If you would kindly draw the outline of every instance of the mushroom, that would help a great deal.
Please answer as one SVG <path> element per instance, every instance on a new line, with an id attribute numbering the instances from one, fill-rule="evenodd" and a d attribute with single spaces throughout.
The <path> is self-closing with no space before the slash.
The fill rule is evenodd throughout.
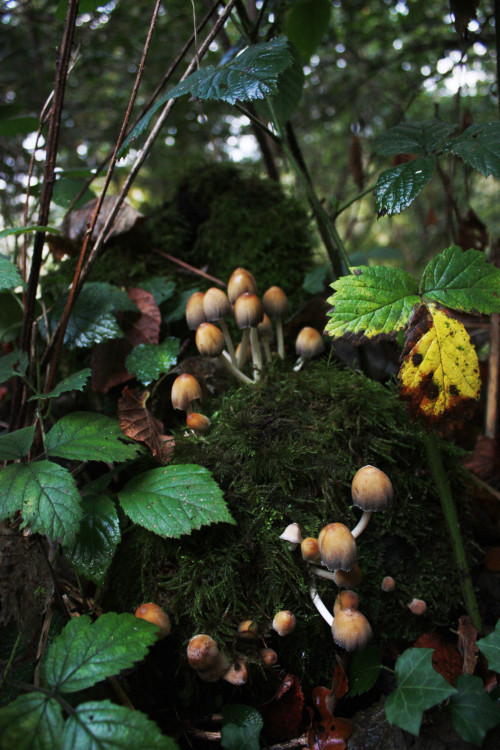
<path id="1" fill-rule="evenodd" d="M 171 631 L 171 623 L 169 617 L 160 606 L 151 602 L 140 605 L 135 611 L 135 617 L 145 620 L 157 626 L 160 630 L 158 637 L 160 640 L 167 636 Z"/>
<path id="2" fill-rule="evenodd" d="M 230 667 L 228 671 L 223 675 L 223 679 L 230 683 L 234 685 L 241 686 L 245 684 L 248 680 L 248 670 L 245 662 L 241 659 L 237 662 L 233 662 Z"/>
<path id="3" fill-rule="evenodd" d="M 196 432 L 203 433 L 207 431 L 210 426 L 210 422 L 209 418 L 202 414 L 197 412 L 193 412 L 187 415 L 186 420 L 186 425 L 191 429 Z"/>
<path id="4" fill-rule="evenodd" d="M 283 319 L 288 313 L 289 308 L 287 296 L 279 286 L 271 286 L 264 294 L 262 300 L 263 306 L 265 311 L 270 318 L 275 320 L 276 324 L 277 346 L 277 351 L 280 358 L 284 358 L 285 353 L 284 348 L 283 323 Z"/>
<path id="5" fill-rule="evenodd" d="M 224 676 L 231 667 L 231 663 L 227 655 L 223 652 L 219 652 L 213 666 L 207 669 L 201 670 L 197 670 L 199 677 L 206 682 L 216 682 Z"/>
<path id="6" fill-rule="evenodd" d="M 259 339 L 262 343 L 268 364 L 272 360 L 272 356 L 269 343 L 272 337 L 272 327 L 270 319 L 268 315 L 265 312 L 264 315 L 263 320 L 258 324 L 257 329 Z"/>
<path id="7" fill-rule="evenodd" d="M 253 620 L 246 620 L 239 623 L 237 632 L 239 637 L 247 639 L 254 639 L 258 638 L 258 629 L 256 625 Z"/>
<path id="8" fill-rule="evenodd" d="M 307 326 L 302 328 L 297 337 L 295 344 L 296 352 L 299 356 L 296 364 L 293 369 L 295 371 L 299 371 L 304 363 L 305 359 L 319 355 L 323 352 L 325 347 L 323 339 L 320 333 L 312 327 Z"/>
<path id="9" fill-rule="evenodd" d="M 262 305 L 258 297 L 254 293 L 245 292 L 236 299 L 234 306 L 234 315 L 237 326 L 244 331 L 241 343 L 241 351 L 245 352 L 249 335 L 252 352 L 253 366 L 256 371 L 255 376 L 257 379 L 262 368 L 262 361 L 259 344 L 257 330 L 257 326 L 262 320 L 264 315 Z M 238 365 L 241 366 L 241 362 L 238 359 Z"/>
<path id="10" fill-rule="evenodd" d="M 279 612 L 274 616 L 272 624 L 273 629 L 281 636 L 289 635 L 295 629 L 296 623 L 295 615 L 290 610 L 284 610 Z"/>
<path id="11" fill-rule="evenodd" d="M 262 648 L 259 653 L 265 666 L 270 666 L 274 665 L 277 661 L 277 654 L 275 650 L 271 648 Z"/>
<path id="12" fill-rule="evenodd" d="M 364 615 L 356 609 L 348 608 L 340 611 L 335 615 L 332 625 L 332 632 L 335 643 L 348 651 L 364 648 L 372 636 L 372 630 L 368 621 Z"/>
<path id="13" fill-rule="evenodd" d="M 357 561 L 351 569 L 352 570 L 347 571 L 340 569 L 333 571 L 333 579 L 339 587 L 350 588 L 354 588 L 359 585 L 362 579 L 362 572 L 359 564 Z"/>
<path id="14" fill-rule="evenodd" d="M 381 587 L 384 592 L 391 592 L 395 589 L 396 585 L 394 578 L 391 577 L 391 576 L 387 576 L 382 580 Z"/>
<path id="15" fill-rule="evenodd" d="M 359 597 L 357 593 L 351 590 L 346 589 L 340 592 L 335 599 L 333 613 L 335 617 L 340 611 L 347 609 L 358 609 L 359 603 Z"/>
<path id="16" fill-rule="evenodd" d="M 281 539 L 288 542 L 289 550 L 293 551 L 301 544 L 302 540 L 301 530 L 299 524 L 293 523 L 288 525 L 284 531 L 280 536 L 280 540 Z"/>
<path id="17" fill-rule="evenodd" d="M 196 378 L 188 373 L 183 373 L 176 378 L 172 386 L 171 397 L 173 408 L 185 411 L 189 416 L 193 411 L 192 402 L 201 399 L 201 387 Z"/>
<path id="18" fill-rule="evenodd" d="M 210 287 L 206 292 L 203 299 L 203 308 L 207 321 L 213 322 L 219 322 L 225 341 L 228 353 L 233 366 L 237 367 L 237 363 L 234 346 L 226 323 L 224 319 L 232 314 L 231 304 L 226 293 L 221 289 L 214 287 Z"/>
<path id="19" fill-rule="evenodd" d="M 393 497 L 393 487 L 390 479 L 384 472 L 373 466 L 367 465 L 357 471 L 352 481 L 351 488 L 351 492 L 354 505 L 363 511 L 362 515 L 358 523 L 352 531 L 353 536 L 356 538 L 364 531 L 370 520 L 372 513 L 388 509 L 392 503 Z"/>
<path id="20" fill-rule="evenodd" d="M 187 657 L 189 665 L 197 671 L 211 668 L 215 666 L 219 652 L 216 642 L 208 634 L 197 634 L 190 639 L 187 649 Z"/>
<path id="21" fill-rule="evenodd" d="M 331 571 L 341 568 L 343 570 L 348 571 L 355 565 L 357 551 L 356 546 L 356 542 L 350 530 L 343 523 L 329 523 L 320 532 L 318 539 L 319 549 L 322 563 Z"/>
<path id="22" fill-rule="evenodd" d="M 411 613 L 415 615 L 420 616 L 424 614 L 427 610 L 427 606 L 425 601 L 420 599 L 414 598 L 407 606 Z"/>
<path id="23" fill-rule="evenodd" d="M 227 291 L 229 302 L 233 305 L 238 297 L 245 292 L 249 292 L 255 294 L 257 291 L 257 285 L 254 277 L 250 272 L 243 268 L 238 268 L 233 271 L 228 282 Z"/>
<path id="24" fill-rule="evenodd" d="M 189 298 L 186 307 L 185 315 L 187 324 L 190 330 L 196 330 L 200 324 L 207 321 L 203 307 L 204 292 L 199 291 L 193 293 Z"/>
<path id="25" fill-rule="evenodd" d="M 310 562 L 320 562 L 320 556 L 318 540 L 316 538 L 308 537 L 301 542 L 301 551 L 302 557 L 305 561 Z"/>
<path id="26" fill-rule="evenodd" d="M 208 322 L 203 322 L 198 328 L 196 332 L 195 342 L 199 352 L 203 356 L 218 357 L 221 362 L 237 379 L 246 384 L 252 383 L 251 379 L 245 375 L 234 365 L 229 356 L 224 350 L 224 346 L 225 340 L 222 331 L 212 323 Z"/>

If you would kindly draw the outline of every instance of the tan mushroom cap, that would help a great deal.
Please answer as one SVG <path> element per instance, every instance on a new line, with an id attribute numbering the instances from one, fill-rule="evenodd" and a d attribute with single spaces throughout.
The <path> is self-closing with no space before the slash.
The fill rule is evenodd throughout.
<path id="1" fill-rule="evenodd" d="M 145 620 L 157 626 L 160 630 L 158 638 L 162 639 L 171 633 L 171 622 L 167 613 L 158 605 L 151 602 L 140 605 L 135 611 L 135 617 Z"/>
<path id="2" fill-rule="evenodd" d="M 299 356 L 306 357 L 313 357 L 322 353 L 325 347 L 323 339 L 320 333 L 312 327 L 307 326 L 302 328 L 297 337 L 295 344 L 296 351 Z"/>
<path id="3" fill-rule="evenodd" d="M 265 666 L 270 666 L 274 665 L 277 661 L 277 654 L 275 650 L 270 648 L 264 648 L 259 650 L 260 655 Z"/>
<path id="4" fill-rule="evenodd" d="M 262 321 L 257 325 L 257 329 L 260 339 L 264 340 L 265 339 L 270 339 L 272 336 L 272 325 L 269 317 L 265 312 Z"/>
<path id="5" fill-rule="evenodd" d="M 357 552 L 356 542 L 349 529 L 343 523 L 329 523 L 320 532 L 318 539 L 319 549 L 322 563 L 330 570 L 334 570 L 341 569 L 348 572 L 355 564 Z"/>
<path id="6" fill-rule="evenodd" d="M 351 569 L 352 570 L 347 571 L 340 569 L 335 570 L 333 574 L 333 579 L 338 586 L 348 588 L 353 588 L 359 585 L 362 579 L 362 569 L 357 561 Z"/>
<path id="7" fill-rule="evenodd" d="M 230 303 L 233 305 L 238 297 L 245 292 L 253 293 L 257 293 L 257 285 L 254 276 L 247 270 L 243 268 L 238 268 L 233 271 L 228 282 L 227 292 Z"/>
<path id="8" fill-rule="evenodd" d="M 347 609 L 358 609 L 359 603 L 359 597 L 357 593 L 351 590 L 346 589 L 340 592 L 335 599 L 333 613 L 335 617 L 340 611 Z"/>
<path id="9" fill-rule="evenodd" d="M 320 560 L 320 556 L 318 540 L 316 538 L 308 537 L 301 542 L 301 552 L 303 560 L 308 561 L 318 562 Z"/>
<path id="10" fill-rule="evenodd" d="M 205 322 L 200 325 L 196 331 L 195 340 L 196 345 L 199 352 L 202 356 L 213 357 L 217 357 L 222 353 L 225 343 L 224 333 L 216 326 L 213 323 Z"/>
<path id="11" fill-rule="evenodd" d="M 203 309 L 207 320 L 212 322 L 228 316 L 232 316 L 232 309 L 227 294 L 221 289 L 214 287 L 210 287 L 205 294 L 203 300 Z"/>
<path id="12" fill-rule="evenodd" d="M 199 325 L 207 320 L 203 307 L 204 293 L 200 291 L 193 293 L 189 298 L 186 308 L 185 314 L 187 325 L 190 330 L 196 330 L 199 326 Z"/>
<path id="13" fill-rule="evenodd" d="M 198 412 L 193 412 L 186 416 L 186 425 L 191 429 L 197 432 L 203 433 L 207 431 L 210 426 L 210 422 L 209 418 L 202 414 Z"/>
<path id="14" fill-rule="evenodd" d="M 187 656 L 188 662 L 193 669 L 198 670 L 205 670 L 215 666 L 219 652 L 218 646 L 213 638 L 206 634 L 197 634 L 190 639 L 187 649 Z"/>
<path id="15" fill-rule="evenodd" d="M 245 684 L 248 680 L 248 671 L 246 663 L 241 659 L 237 662 L 233 662 L 230 667 L 228 671 L 223 675 L 223 679 L 232 684 L 237 686 L 241 686 Z"/>
<path id="16" fill-rule="evenodd" d="M 279 612 L 274 616 L 272 624 L 273 629 L 281 636 L 289 635 L 295 629 L 296 623 L 295 615 L 290 610 L 284 610 Z"/>
<path id="17" fill-rule="evenodd" d="M 177 377 L 172 386 L 171 397 L 173 408 L 185 411 L 190 407 L 191 402 L 201 398 L 201 387 L 196 378 L 188 373 L 183 373 Z"/>
<path id="18" fill-rule="evenodd" d="M 332 633 L 335 643 L 348 651 L 364 648 L 372 636 L 372 629 L 367 619 L 362 613 L 355 609 L 343 609 L 334 618 L 332 626 Z"/>
<path id="19" fill-rule="evenodd" d="M 393 488 L 392 483 L 388 476 L 381 470 L 371 465 L 367 465 L 357 471 L 352 481 L 351 490 L 353 503 L 364 511 L 382 511 L 387 509 L 391 506 L 393 498 Z"/>
<path id="20" fill-rule="evenodd" d="M 273 286 L 267 289 L 262 298 L 262 303 L 265 311 L 269 316 L 271 318 L 283 318 L 288 314 L 289 308 L 288 299 L 284 291 L 278 286 Z"/>
<path id="21" fill-rule="evenodd" d="M 264 313 L 261 302 L 256 294 L 245 292 L 238 297 L 234 304 L 234 316 L 236 324 L 240 329 L 249 327 L 256 328 L 263 319 Z"/>

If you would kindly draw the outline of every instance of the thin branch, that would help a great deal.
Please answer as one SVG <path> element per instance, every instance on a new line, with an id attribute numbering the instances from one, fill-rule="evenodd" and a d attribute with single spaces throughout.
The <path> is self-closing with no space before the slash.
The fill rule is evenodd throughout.
<path id="1" fill-rule="evenodd" d="M 196 275 L 198 275 L 222 287 L 226 287 L 228 285 L 216 277 L 213 276 L 169 254 L 159 250 L 155 249 L 152 251 L 165 258 L 187 270 Z"/>

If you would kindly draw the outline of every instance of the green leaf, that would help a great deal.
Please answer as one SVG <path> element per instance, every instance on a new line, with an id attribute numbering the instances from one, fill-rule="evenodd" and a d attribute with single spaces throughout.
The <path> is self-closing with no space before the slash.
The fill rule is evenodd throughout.
<path id="1" fill-rule="evenodd" d="M 162 318 L 165 323 L 170 323 L 175 322 L 184 318 L 187 302 L 189 298 L 194 292 L 199 291 L 199 287 L 198 287 L 185 290 L 178 295 L 176 295 L 174 309 L 166 313 Z"/>
<path id="2" fill-rule="evenodd" d="M 21 116 L 17 117 L 12 117 L 7 119 L 3 119 L 0 123 L 0 136 L 10 137 L 20 135 L 26 136 L 27 135 L 38 130 L 39 120 L 37 117 L 25 116 Z"/>
<path id="3" fill-rule="evenodd" d="M 27 464 L 15 464 L 5 467 L 0 473 L 0 520 L 12 517 L 19 509 L 23 517 L 22 527 L 27 526 L 33 531 L 45 534 L 51 539 L 60 539 L 63 544 L 72 543 L 78 530 L 81 517 L 80 496 L 70 471 L 50 461 L 44 460 Z"/>
<path id="4" fill-rule="evenodd" d="M 302 64 L 296 51 L 292 50 L 293 54 L 293 61 L 292 65 L 284 70 L 278 77 L 278 92 L 275 96 L 271 97 L 274 110 L 280 123 L 285 123 L 289 120 L 296 110 L 302 96 L 305 79 Z M 267 121 L 272 121 L 273 118 L 266 99 L 263 101 L 257 101 L 254 105 L 258 114 Z"/>
<path id="5" fill-rule="evenodd" d="M 142 343 L 135 347 L 127 357 L 125 363 L 126 368 L 129 373 L 137 378 L 143 385 L 147 386 L 159 377 L 163 373 L 167 373 L 176 364 L 179 347 L 179 340 L 175 338 L 168 338 L 160 344 L 148 344 Z"/>
<path id="6" fill-rule="evenodd" d="M 489 668 L 494 671 L 500 672 L 500 620 L 498 620 L 495 627 L 495 630 L 486 637 L 479 640 L 476 644 L 479 649 L 487 659 Z"/>
<path id="7" fill-rule="evenodd" d="M 392 167 L 382 172 L 378 178 L 376 188 L 376 205 L 379 212 L 383 211 L 390 215 L 400 212 L 412 202 L 431 178 L 436 160 L 434 156 L 427 156 Z"/>
<path id="8" fill-rule="evenodd" d="M 397 689 L 387 697 L 385 704 L 385 711 L 389 723 L 395 725 L 413 734 L 418 735 L 424 711 L 449 697 L 457 692 L 432 666 L 432 659 L 433 649 L 415 648 L 409 648 L 398 657 L 395 668 L 397 684 Z"/>
<path id="9" fill-rule="evenodd" d="M 47 454 L 63 458 L 80 461 L 89 461 L 120 462 L 134 458 L 140 450 L 136 444 L 130 441 L 123 435 L 118 421 L 101 414 L 89 412 L 74 412 L 60 419 L 52 428 L 46 437 L 45 448 Z"/>
<path id="10" fill-rule="evenodd" d="M 25 375 L 28 364 L 28 357 L 26 353 L 22 351 L 14 351 L 0 358 L 0 383 L 4 382 L 13 376 L 20 375 Z"/>
<path id="11" fill-rule="evenodd" d="M 112 612 L 101 615 L 94 623 L 87 614 L 71 620 L 54 640 L 49 649 L 42 668 L 45 680 L 49 687 L 64 693 L 70 693 L 86 689 L 100 681 L 134 665 L 138 661 L 145 657 L 150 646 L 156 642 L 158 633 L 157 627 L 128 613 L 119 614 Z M 74 747 L 77 745 L 65 745 L 65 747 Z"/>
<path id="12" fill-rule="evenodd" d="M 379 335 L 389 335 L 403 329 L 407 324 L 413 307 L 420 302 L 417 284 L 411 275 L 400 269 L 381 266 L 352 268 L 352 275 L 341 277 L 331 285 L 336 293 L 327 300 L 334 307 L 327 313 L 331 319 L 325 329 L 334 338 L 347 338 L 358 342 L 365 338 L 372 338 Z"/>
<path id="13" fill-rule="evenodd" d="M 459 137 L 450 144 L 451 151 L 473 167 L 477 169 L 486 177 L 492 174 L 495 178 L 500 179 L 500 122 L 496 121 L 479 124 L 475 124 L 466 129 Z"/>
<path id="14" fill-rule="evenodd" d="M 328 30 L 332 6 L 331 0 L 299 0 L 286 12 L 285 17 L 284 29 L 289 40 L 299 51 L 304 60 L 308 61 L 315 51 Z"/>
<path id="15" fill-rule="evenodd" d="M 376 646 L 371 645 L 359 651 L 354 652 L 350 658 L 347 672 L 350 696 L 355 696 L 366 692 L 374 686 L 378 678 L 382 666 L 380 649 Z"/>
<path id="16" fill-rule="evenodd" d="M 5 229 L 0 231 L 0 239 L 12 235 L 17 235 L 36 232 L 50 232 L 54 234 L 61 234 L 60 230 L 54 227 L 49 226 L 29 225 L 31 226 L 17 227 Z"/>
<path id="17" fill-rule="evenodd" d="M 221 746 L 227 750 L 259 750 L 259 736 L 263 726 L 263 720 L 261 715 L 255 708 L 245 705 L 234 704 L 222 707 L 222 715 Z"/>
<path id="18" fill-rule="evenodd" d="M 0 750 L 54 750 L 63 750 L 61 739 L 64 725 L 63 721 L 62 710 L 57 700 L 38 692 L 32 692 L 20 696 L 0 711 Z"/>
<path id="19" fill-rule="evenodd" d="M 375 138 L 373 143 L 375 151 L 382 155 L 394 155 L 403 153 L 427 155 L 434 152 L 440 148 L 456 129 L 455 125 L 435 120 L 416 122 L 404 122 L 380 134 Z"/>
<path id="20" fill-rule="evenodd" d="M 139 711 L 134 711 L 112 703 L 108 700 L 87 702 L 78 706 L 73 714 L 66 721 L 62 738 L 63 747 L 81 750 L 127 750 L 134 748 L 152 750 L 178 750 L 178 746 L 172 738 L 162 735 L 157 725 L 144 714 Z"/>
<path id="21" fill-rule="evenodd" d="M 77 372 L 76 372 L 59 382 L 57 386 L 53 390 L 48 393 L 38 393 L 34 396 L 30 397 L 29 401 L 40 399 L 40 400 L 55 398 L 66 392 L 77 390 L 82 391 L 85 386 L 87 380 L 91 374 L 90 368 L 86 368 Z"/>
<path id="22" fill-rule="evenodd" d="M 10 289 L 20 285 L 25 286 L 18 269 L 7 257 L 0 255 L 0 289 Z"/>
<path id="23" fill-rule="evenodd" d="M 124 511 L 134 522 L 163 537 L 177 538 L 202 526 L 216 522 L 234 523 L 223 499 L 222 492 L 210 473 L 206 468 L 197 465 L 185 464 L 165 467 L 151 470 L 134 477 L 119 494 L 119 499 Z"/>
<path id="24" fill-rule="evenodd" d="M 458 734 L 466 741 L 480 746 L 485 736 L 487 731 L 500 723 L 500 705 L 496 704 L 487 693 L 482 680 L 478 677 L 470 675 L 460 675 L 456 682 L 457 693 L 451 696 L 450 707 L 454 726 Z"/>
<path id="25" fill-rule="evenodd" d="M 332 267 L 330 263 L 317 267 L 306 273 L 302 286 L 303 289 L 308 293 L 313 295 L 323 293 L 324 288 L 326 283 L 330 283 L 332 276 Z"/>
<path id="26" fill-rule="evenodd" d="M 151 293 L 155 302 L 158 306 L 168 299 L 174 294 L 176 287 L 175 282 L 159 277 L 153 277 L 140 283 L 140 288 Z"/>
<path id="27" fill-rule="evenodd" d="M 78 572 L 99 585 L 103 585 L 107 571 L 111 563 L 113 555 L 121 537 L 117 510 L 113 502 L 108 496 L 102 495 L 85 496 L 82 501 L 82 507 L 83 515 L 79 530 L 74 543 L 65 549 L 65 554 L 73 566 Z"/>
<path id="28" fill-rule="evenodd" d="M 22 327 L 23 311 L 21 295 L 15 294 L 11 291 L 0 291 L 0 308 L 1 312 L 0 319 L 0 341 L 5 342 L 15 342 L 18 338 Z M 39 313 L 39 301 L 35 303 L 35 318 Z"/>
<path id="29" fill-rule="evenodd" d="M 473 249 L 463 252 L 460 247 L 453 246 L 446 249 L 432 260 L 425 269 L 420 284 L 420 293 L 444 306 L 464 312 L 486 314 L 500 312 L 500 269 L 485 261 L 484 253 Z"/>
<path id="30" fill-rule="evenodd" d="M 35 430 L 34 426 L 22 428 L 13 432 L 0 436 L 0 460 L 14 460 L 22 458 L 28 454 L 33 441 Z"/>

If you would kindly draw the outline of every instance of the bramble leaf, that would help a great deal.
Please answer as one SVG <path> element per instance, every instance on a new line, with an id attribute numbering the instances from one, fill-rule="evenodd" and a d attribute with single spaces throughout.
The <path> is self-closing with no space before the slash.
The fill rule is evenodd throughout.
<path id="1" fill-rule="evenodd" d="M 77 571 L 99 585 L 103 585 L 106 573 L 111 563 L 113 555 L 121 537 L 117 510 L 112 500 L 107 495 L 91 495 L 83 498 L 82 503 L 83 515 L 79 530 L 74 543 L 65 549 L 65 555 Z"/>
<path id="2" fill-rule="evenodd" d="M 64 725 L 61 706 L 55 698 L 51 698 L 40 692 L 32 692 L 19 696 L 0 711 L 0 750 L 44 750 L 63 750 L 61 739 Z"/>
<path id="3" fill-rule="evenodd" d="M 460 675 L 456 682 L 457 693 L 451 696 L 450 705 L 453 723 L 458 734 L 466 741 L 480 746 L 488 730 L 500 723 L 500 706 L 492 700 L 486 691 L 482 680 L 472 675 Z"/>
<path id="4" fill-rule="evenodd" d="M 12 376 L 21 375 L 25 375 L 28 365 L 28 357 L 25 352 L 18 350 L 19 351 L 14 351 L 4 356 L 0 357 L 0 383 L 4 382 Z"/>
<path id="5" fill-rule="evenodd" d="M 446 249 L 432 260 L 425 269 L 420 284 L 420 293 L 428 299 L 453 309 L 471 313 L 489 314 L 500 311 L 500 269 L 485 261 L 484 253 L 471 249 L 464 252 L 457 246 L 453 246 Z"/>
<path id="6" fill-rule="evenodd" d="M 286 123 L 296 110 L 299 103 L 302 97 L 305 78 L 302 64 L 296 51 L 293 55 L 293 60 L 292 65 L 286 68 L 278 77 L 278 93 L 272 97 L 272 102 L 273 108 L 280 123 Z M 257 100 L 254 105 L 256 110 L 259 115 L 269 122 L 273 119 L 267 100 Z"/>
<path id="7" fill-rule="evenodd" d="M 307 62 L 315 51 L 328 30 L 329 21 L 332 10 L 332 4 L 327 0 L 298 0 L 286 11 L 284 21 L 284 29 L 289 40 L 299 51 L 303 59 Z"/>
<path id="8" fill-rule="evenodd" d="M 30 398 L 29 400 L 46 399 L 56 398 L 63 393 L 74 390 L 78 390 L 82 391 L 85 386 L 87 380 L 91 374 L 90 368 L 86 368 L 77 372 L 76 372 L 59 382 L 53 390 L 47 393 L 38 393 Z"/>
<path id="9" fill-rule="evenodd" d="M 492 174 L 495 178 L 500 179 L 500 122 L 496 121 L 472 125 L 450 144 L 451 151 L 473 167 L 477 169 L 486 177 Z"/>
<path id="10" fill-rule="evenodd" d="M 13 460 L 22 458 L 28 454 L 33 441 L 35 430 L 34 426 L 23 428 L 0 436 L 0 460 Z"/>
<path id="11" fill-rule="evenodd" d="M 18 269 L 7 257 L 0 255 L 0 289 L 11 289 L 20 285 L 25 286 Z"/>
<path id="12" fill-rule="evenodd" d="M 406 335 L 406 341 L 403 353 L 403 363 L 399 375 L 401 396 L 407 400 L 412 416 L 424 423 L 425 428 L 435 428 L 442 434 L 450 434 L 454 428 L 463 424 L 480 395 L 481 382 L 477 355 L 464 326 L 447 311 L 432 304 L 420 306 L 412 316 Z"/>
<path id="13" fill-rule="evenodd" d="M 246 705 L 235 704 L 223 706 L 222 715 L 221 746 L 227 750 L 259 750 L 260 745 L 259 740 L 259 736 L 263 726 L 263 719 L 260 713 L 254 708 Z"/>
<path id="14" fill-rule="evenodd" d="M 162 735 L 157 725 L 144 714 L 115 704 L 108 700 L 81 703 L 66 721 L 62 738 L 63 747 L 84 750 L 128 750 L 132 748 L 147 748 L 147 750 L 178 750 L 178 746 L 172 738 Z"/>
<path id="15" fill-rule="evenodd" d="M 349 662 L 347 674 L 349 689 L 349 695 L 354 696 L 359 695 L 371 689 L 377 681 L 382 666 L 380 649 L 376 646 L 372 645 L 353 653 Z"/>
<path id="16" fill-rule="evenodd" d="M 360 266 L 351 270 L 353 274 L 340 278 L 331 285 L 336 293 L 327 300 L 334 307 L 327 313 L 331 319 L 325 329 L 334 338 L 346 338 L 358 343 L 365 338 L 373 338 L 384 334 L 389 335 L 403 329 L 408 322 L 412 308 L 420 302 L 417 284 L 411 275 L 400 269 L 381 266 L 375 267 Z"/>
<path id="17" fill-rule="evenodd" d="M 446 680 L 432 668 L 432 649 L 416 648 L 409 648 L 398 657 L 395 668 L 397 684 L 397 689 L 387 697 L 385 704 L 385 710 L 387 718 L 390 724 L 395 725 L 413 734 L 418 735 L 422 718 L 423 712 L 457 692 Z"/>
<path id="18" fill-rule="evenodd" d="M 42 668 L 44 678 L 49 687 L 64 693 L 69 693 L 83 690 L 106 678 L 116 674 L 123 669 L 132 667 L 135 662 L 141 660 L 145 657 L 150 646 L 156 642 L 158 633 L 157 627 L 128 613 L 119 614 L 112 612 L 101 615 L 94 623 L 87 614 L 70 620 L 50 646 Z"/>
<path id="19" fill-rule="evenodd" d="M 495 630 L 487 636 L 477 641 L 476 645 L 486 658 L 488 661 L 488 665 L 490 669 L 495 671 L 500 672 L 500 620 L 498 620 L 495 627 Z"/>
<path id="20" fill-rule="evenodd" d="M 104 415 L 90 412 L 73 412 L 60 419 L 52 428 L 47 435 L 45 441 L 45 450 L 48 455 L 79 461 L 89 461 L 120 462 L 135 458 L 140 448 L 129 442 L 120 429 L 118 421 Z"/>
<path id="21" fill-rule="evenodd" d="M 125 513 L 136 523 L 160 536 L 173 538 L 177 538 L 202 526 L 217 522 L 234 523 L 223 499 L 222 492 L 207 469 L 198 465 L 186 464 L 154 469 L 143 473 L 130 480 L 119 494 L 119 500 Z"/>
<path id="22" fill-rule="evenodd" d="M 23 518 L 22 526 L 28 526 L 34 532 L 45 534 L 52 540 L 60 539 L 63 544 L 72 543 L 78 530 L 81 517 L 80 496 L 70 471 L 50 461 L 44 460 L 25 464 L 14 464 L 6 466 L 0 473 L 0 521 L 12 517 L 19 509 Z"/>
<path id="23" fill-rule="evenodd" d="M 412 202 L 431 178 L 436 160 L 432 154 L 395 166 L 383 171 L 378 178 L 376 188 L 376 205 L 378 211 L 392 215 L 400 212 Z"/>
<path id="24" fill-rule="evenodd" d="M 163 373 L 167 373 L 177 362 L 177 357 L 180 341 L 175 338 L 171 337 L 166 339 L 160 344 L 150 344 L 142 343 L 135 347 L 126 358 L 125 365 L 128 372 L 136 377 L 143 385 L 147 386 L 155 380 Z"/>
<path id="25" fill-rule="evenodd" d="M 394 155 L 402 153 L 427 155 L 434 152 L 449 138 L 456 128 L 455 125 L 436 120 L 415 122 L 404 122 L 376 136 L 373 142 L 374 149 L 380 155 Z"/>

